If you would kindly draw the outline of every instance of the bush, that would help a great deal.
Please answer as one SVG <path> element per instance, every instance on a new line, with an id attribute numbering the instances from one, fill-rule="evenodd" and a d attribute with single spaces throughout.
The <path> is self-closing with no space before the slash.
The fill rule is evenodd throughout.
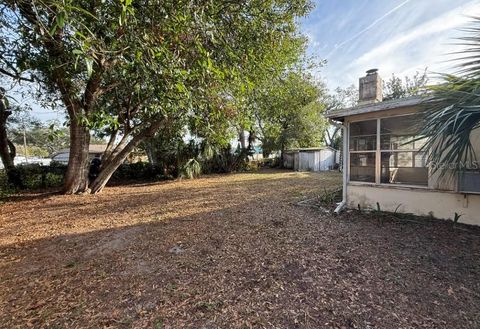
<path id="1" fill-rule="evenodd" d="M 63 177 L 67 166 L 59 164 L 53 164 L 49 166 L 42 166 L 38 164 L 17 165 L 8 175 L 5 170 L 0 170 L 0 197 L 4 197 L 12 193 L 16 190 L 20 190 L 24 189 L 31 190 L 41 189 L 53 187 L 60 187 L 63 183 Z"/>
<path id="2" fill-rule="evenodd" d="M 53 163 L 48 166 L 42 166 L 38 164 L 28 164 L 16 166 L 14 170 L 16 179 L 18 180 L 16 188 L 32 190 L 54 187 L 60 187 L 63 183 L 63 177 L 66 171 L 66 165 L 57 163 Z"/>
<path id="3" fill-rule="evenodd" d="M 4 169 L 0 170 L 0 202 L 5 198 L 6 198 L 12 194 L 13 192 L 13 190 L 10 185 L 8 181 L 8 178 L 6 173 Z"/>
<path id="4" fill-rule="evenodd" d="M 201 174 L 201 166 L 199 162 L 195 159 L 194 160 L 193 158 L 188 160 L 184 166 L 182 166 L 181 173 L 181 177 L 184 178 L 190 179 L 194 178 L 198 178 Z"/>
<path id="5" fill-rule="evenodd" d="M 133 181 L 155 181 L 169 179 L 174 178 L 171 176 L 165 175 L 163 166 L 153 165 L 149 163 L 143 162 L 136 162 L 138 163 L 123 164 L 116 170 L 112 176 L 112 182 Z"/>

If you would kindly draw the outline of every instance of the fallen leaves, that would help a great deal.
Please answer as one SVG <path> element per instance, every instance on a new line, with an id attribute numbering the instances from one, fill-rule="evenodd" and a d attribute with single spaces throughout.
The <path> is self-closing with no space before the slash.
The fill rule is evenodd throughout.
<path id="1" fill-rule="evenodd" d="M 342 177 L 335 173 L 299 173 L 283 171 L 266 171 L 257 173 L 212 176 L 196 180 L 106 188 L 105 193 L 95 196 L 40 196 L 25 198 L 0 206 L 0 327 L 137 328 L 411 328 L 478 328 L 480 324 L 480 250 L 478 229 L 452 230 L 448 223 L 433 221 L 404 222 L 354 211 L 335 216 L 323 209 L 308 207 L 325 189 L 336 189 Z"/>

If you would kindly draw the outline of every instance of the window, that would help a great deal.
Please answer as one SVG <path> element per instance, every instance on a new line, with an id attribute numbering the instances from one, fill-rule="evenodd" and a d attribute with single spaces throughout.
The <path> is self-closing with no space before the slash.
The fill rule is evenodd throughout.
<path id="1" fill-rule="evenodd" d="M 369 182 L 375 182 L 376 145 L 377 133 L 377 120 L 371 120 L 369 121 L 350 123 L 350 180 L 354 181 Z"/>
<path id="2" fill-rule="evenodd" d="M 424 153 L 419 151 L 425 140 L 417 140 L 416 132 L 418 127 L 413 115 L 388 118 L 380 119 L 381 168 L 381 183 L 390 184 L 419 185 L 425 186 L 428 185 L 428 169 L 426 165 L 426 157 Z"/>
<path id="3" fill-rule="evenodd" d="M 350 123 L 350 180 L 355 181 L 388 184 L 428 186 L 428 169 L 426 163 L 426 153 L 419 151 L 425 140 L 417 140 L 416 132 L 417 130 L 415 117 L 411 115 Z"/>

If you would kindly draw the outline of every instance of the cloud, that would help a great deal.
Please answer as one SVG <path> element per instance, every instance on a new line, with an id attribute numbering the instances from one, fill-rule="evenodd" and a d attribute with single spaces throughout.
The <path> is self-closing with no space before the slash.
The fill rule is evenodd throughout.
<path id="1" fill-rule="evenodd" d="M 328 54 L 326 55 L 327 59 L 340 48 L 359 37 L 361 35 L 369 30 L 388 17 L 394 13 L 409 2 L 410 2 L 410 0 L 406 0 L 401 3 L 380 17 L 376 19 L 370 24 L 366 27 L 347 39 L 338 44 L 336 44 L 334 49 Z"/>
<path id="2" fill-rule="evenodd" d="M 406 32 L 396 36 L 371 50 L 365 53 L 356 60 L 352 62 L 351 66 L 358 66 L 379 65 L 373 62 L 379 59 L 386 59 L 392 57 L 398 57 L 402 52 L 408 54 L 405 49 L 408 45 L 418 41 L 428 40 L 427 37 L 431 37 L 435 35 L 442 37 L 444 36 L 440 35 L 446 31 L 455 29 L 466 24 L 471 19 L 464 14 L 471 14 L 476 11 L 478 12 L 478 1 L 472 1 L 460 7 L 458 7 L 440 16 L 418 26 Z M 417 47 L 422 47 L 422 43 L 419 42 Z M 432 42 L 424 42 L 425 45 Z M 444 38 L 435 38 L 439 40 Z"/>

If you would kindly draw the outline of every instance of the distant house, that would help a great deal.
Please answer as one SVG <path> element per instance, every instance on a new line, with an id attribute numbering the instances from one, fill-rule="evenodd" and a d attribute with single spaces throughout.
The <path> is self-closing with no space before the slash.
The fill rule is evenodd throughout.
<path id="1" fill-rule="evenodd" d="M 16 155 L 14 159 L 14 164 L 15 166 L 19 165 L 32 164 L 47 166 L 50 164 L 51 160 L 50 158 L 42 158 L 34 156 L 32 156 L 26 157 L 22 155 Z M 3 163 L 0 160 L 0 169 L 4 169 Z"/>
<path id="2" fill-rule="evenodd" d="M 286 150 L 283 155 L 283 167 L 286 168 L 298 171 L 324 171 L 334 169 L 337 157 L 337 151 L 330 147 L 322 147 L 318 148 L 303 148 Z"/>
<path id="3" fill-rule="evenodd" d="M 343 126 L 344 136 L 343 142 L 344 160 L 343 172 L 344 176 L 343 201 L 337 210 L 344 206 L 355 208 L 377 208 L 377 204 L 383 210 L 434 216 L 438 218 L 453 218 L 455 213 L 461 214 L 461 222 L 480 225 L 480 173 L 476 172 L 466 172 L 456 177 L 441 177 L 438 173 L 434 174 L 427 164 L 427 155 L 421 151 L 422 140 L 411 142 L 416 136 L 415 125 L 416 118 L 415 114 L 425 109 L 420 106 L 424 100 L 420 97 L 415 97 L 386 101 L 382 101 L 382 81 L 376 70 L 369 70 L 366 77 L 360 78 L 359 106 L 327 112 L 327 118 Z M 480 132 L 478 129 L 471 139 L 477 154 L 480 154 Z"/>
<path id="4" fill-rule="evenodd" d="M 60 150 L 51 156 L 51 160 L 59 163 L 68 164 L 69 156 L 69 150 L 68 148 Z M 105 151 L 107 145 L 99 144 L 91 144 L 89 147 L 89 155 L 90 159 L 94 159 L 93 158 L 98 155 L 101 156 Z"/>

